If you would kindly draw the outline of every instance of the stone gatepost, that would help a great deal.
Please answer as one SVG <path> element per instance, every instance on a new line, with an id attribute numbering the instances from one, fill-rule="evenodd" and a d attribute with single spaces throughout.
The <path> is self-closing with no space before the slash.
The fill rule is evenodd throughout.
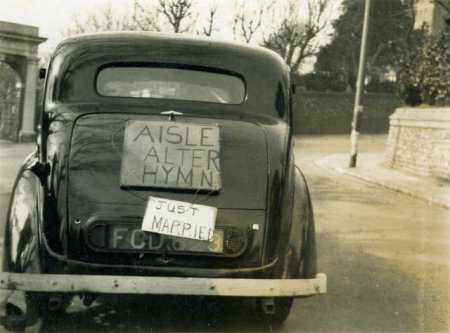
<path id="1" fill-rule="evenodd" d="M 26 77 L 23 102 L 23 107 L 24 111 L 22 117 L 22 121 L 21 128 L 19 132 L 19 141 L 29 141 L 35 138 L 35 115 L 37 82 L 38 64 L 38 58 L 28 58 L 27 60 Z"/>
<path id="2" fill-rule="evenodd" d="M 422 176 L 430 176 L 445 180 L 450 182 L 450 107 L 405 107 L 401 108 L 397 108 L 394 114 L 390 118 L 390 126 L 385 158 L 385 163 L 390 167 L 398 169 Z"/>

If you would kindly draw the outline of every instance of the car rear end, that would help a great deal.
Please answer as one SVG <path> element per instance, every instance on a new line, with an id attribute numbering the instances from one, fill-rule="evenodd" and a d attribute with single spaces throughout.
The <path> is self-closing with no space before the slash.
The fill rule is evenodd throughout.
<path id="1" fill-rule="evenodd" d="M 50 133 L 45 140 L 48 161 L 65 159 L 62 167 L 51 171 L 53 179 L 50 190 L 58 200 L 56 204 L 59 232 L 52 235 L 53 245 L 68 260 L 64 271 L 117 274 L 126 272 L 153 275 L 222 277 L 227 276 L 267 277 L 283 253 L 278 253 L 289 229 L 289 200 L 292 190 L 288 177 L 291 132 L 287 112 L 288 81 L 286 66 L 270 52 L 246 46 L 182 38 L 168 39 L 158 36 L 149 38 L 133 35 L 103 35 L 63 43 L 56 52 L 50 68 L 46 106 L 48 118 L 57 123 L 61 117 L 65 119 L 64 138 L 56 139 L 60 132 Z M 214 217 L 186 219 L 190 206 L 177 207 L 177 203 L 200 206 L 202 212 L 211 213 Z M 166 209 L 157 211 L 151 202 L 163 203 Z M 61 141 L 65 141 L 64 146 L 56 147 Z"/>
<path id="2" fill-rule="evenodd" d="M 266 229 L 268 176 L 266 134 L 259 124 L 237 120 L 212 118 L 186 113 L 170 121 L 167 115 L 134 113 L 108 113 L 106 108 L 104 113 L 91 113 L 78 117 L 74 123 L 68 160 L 67 212 L 68 258 L 92 264 L 107 265 L 112 269 L 146 272 L 153 275 L 220 276 L 225 272 L 236 275 L 245 271 L 259 271 L 263 265 L 264 246 Z M 202 228 L 202 217 L 196 206 L 208 207 L 216 211 L 211 225 Z M 152 209 L 161 208 L 156 213 L 148 209 L 152 202 L 157 202 Z M 144 219 L 149 219 L 147 228 L 154 232 L 144 231 Z"/>

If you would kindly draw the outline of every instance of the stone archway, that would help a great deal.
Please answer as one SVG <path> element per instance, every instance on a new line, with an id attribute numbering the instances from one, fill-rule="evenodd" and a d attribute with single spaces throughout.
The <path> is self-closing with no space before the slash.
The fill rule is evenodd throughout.
<path id="1" fill-rule="evenodd" d="M 46 40 L 46 38 L 39 37 L 39 31 L 38 27 L 0 21 L 0 62 L 8 64 L 17 74 L 18 78 L 15 88 L 16 108 L 14 115 L 10 109 L 2 112 L 11 112 L 10 117 L 1 117 L 9 121 L 17 122 L 16 131 L 10 138 L 14 140 L 23 141 L 33 140 L 35 136 L 36 102 L 37 77 L 38 69 L 38 45 Z"/>

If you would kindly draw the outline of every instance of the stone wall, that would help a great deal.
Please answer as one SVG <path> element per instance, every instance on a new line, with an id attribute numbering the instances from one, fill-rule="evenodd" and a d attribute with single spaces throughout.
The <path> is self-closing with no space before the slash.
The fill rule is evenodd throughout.
<path id="1" fill-rule="evenodd" d="M 354 93 L 348 93 L 312 92 L 298 91 L 294 96 L 294 134 L 349 134 L 351 130 L 351 126 L 354 104 Z M 365 94 L 363 101 L 364 108 L 361 123 L 361 133 L 387 133 L 389 128 L 389 117 L 402 102 L 395 95 L 389 94 Z"/>
<path id="2" fill-rule="evenodd" d="M 421 176 L 431 176 L 443 179 L 450 180 L 450 107 L 434 108 L 408 108 L 398 108 L 394 114 L 390 117 L 390 127 L 386 150 L 385 161 L 388 166 L 406 171 Z"/>

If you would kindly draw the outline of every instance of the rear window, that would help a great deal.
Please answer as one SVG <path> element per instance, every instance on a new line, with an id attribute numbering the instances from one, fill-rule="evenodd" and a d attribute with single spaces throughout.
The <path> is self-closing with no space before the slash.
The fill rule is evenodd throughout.
<path id="1" fill-rule="evenodd" d="M 237 75 L 228 73 L 214 72 L 205 70 L 167 67 L 144 67 L 122 66 L 120 67 L 106 67 L 100 70 L 97 76 L 96 85 L 97 92 L 103 96 L 143 98 L 152 98 L 194 101 L 229 104 L 240 104 L 244 101 L 245 95 L 245 82 Z"/>

